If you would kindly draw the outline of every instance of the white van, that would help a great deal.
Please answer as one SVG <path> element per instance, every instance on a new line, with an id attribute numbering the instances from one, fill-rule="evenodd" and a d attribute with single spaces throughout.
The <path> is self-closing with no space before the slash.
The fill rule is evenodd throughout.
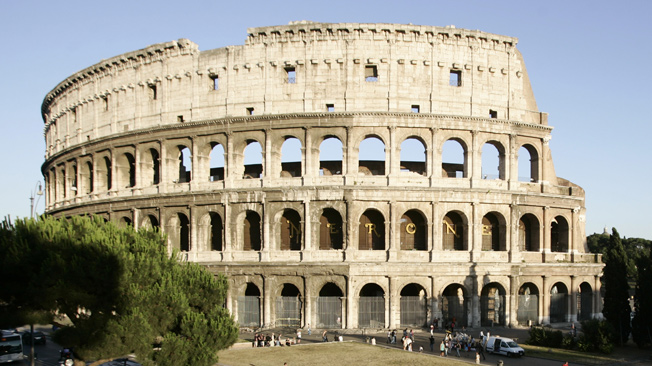
<path id="1" fill-rule="evenodd" d="M 524 351 L 515 341 L 511 339 L 498 336 L 491 336 L 488 340 L 486 346 L 486 352 L 506 355 L 507 357 L 518 356 L 524 356 Z"/>

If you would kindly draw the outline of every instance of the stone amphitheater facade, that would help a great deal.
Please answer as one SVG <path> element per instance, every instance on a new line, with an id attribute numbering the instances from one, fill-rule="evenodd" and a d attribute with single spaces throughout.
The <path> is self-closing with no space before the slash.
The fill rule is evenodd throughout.
<path id="1" fill-rule="evenodd" d="M 136 227 L 156 226 L 168 236 L 169 250 L 179 250 L 183 259 L 205 265 L 211 272 L 227 274 L 231 285 L 226 305 L 240 324 L 248 327 L 377 328 L 418 327 L 434 322 L 473 326 L 563 322 L 600 316 L 601 259 L 586 249 L 584 190 L 556 175 L 549 146 L 552 128 L 545 113 L 539 112 L 516 38 L 450 27 L 385 24 L 329 24 L 302 21 L 283 26 L 250 28 L 245 44 L 204 51 L 188 39 L 159 44 L 104 60 L 65 79 L 46 96 L 42 105 L 47 154 L 42 169 L 46 183 L 47 213 L 58 216 L 93 214 Z"/>

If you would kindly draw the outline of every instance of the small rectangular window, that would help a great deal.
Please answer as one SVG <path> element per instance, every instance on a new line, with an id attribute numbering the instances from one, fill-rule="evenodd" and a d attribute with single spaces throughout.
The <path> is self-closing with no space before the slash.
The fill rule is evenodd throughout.
<path id="1" fill-rule="evenodd" d="M 419 113 L 420 111 L 420 106 L 418 105 L 412 105 L 411 108 L 411 112 L 414 113 Z"/>
<path id="2" fill-rule="evenodd" d="M 460 87 L 462 84 L 462 74 L 461 70 L 451 70 L 450 73 L 449 85 L 451 86 L 455 86 Z"/>
<path id="3" fill-rule="evenodd" d="M 326 104 L 327 111 L 329 112 L 333 112 L 335 111 L 334 104 Z"/>
<path id="4" fill-rule="evenodd" d="M 365 81 L 368 82 L 376 82 L 378 81 L 378 77 L 377 66 L 375 65 L 366 65 L 365 68 Z"/>
<path id="5" fill-rule="evenodd" d="M 154 84 L 150 84 L 148 85 L 150 98 L 152 100 L 156 100 L 157 98 L 157 86 Z"/>
<path id="6" fill-rule="evenodd" d="M 497 118 L 497 111 L 494 110 L 490 110 L 489 112 L 490 118 Z"/>
<path id="7" fill-rule="evenodd" d="M 246 107 L 247 113 L 247 115 L 254 115 L 254 108 L 252 107 L 248 107 L 247 109 Z"/>
<path id="8" fill-rule="evenodd" d="M 183 115 L 179 115 L 178 117 L 177 115 L 177 121 L 180 122 L 184 122 L 184 118 Z"/>
<path id="9" fill-rule="evenodd" d="M 219 88 L 219 79 L 218 75 L 211 75 L 210 77 L 212 81 L 212 84 L 213 90 L 218 90 Z"/>
<path id="10" fill-rule="evenodd" d="M 290 84 L 295 84 L 296 82 L 296 72 L 294 67 L 286 67 L 285 70 L 287 74 L 287 83 Z"/>
<path id="11" fill-rule="evenodd" d="M 72 123 L 76 123 L 77 121 L 77 109 L 76 107 L 71 110 L 71 115 Z"/>
<path id="12" fill-rule="evenodd" d="M 109 107 L 109 103 L 108 96 L 104 96 L 102 97 L 103 105 L 103 109 L 104 111 L 108 111 Z"/>

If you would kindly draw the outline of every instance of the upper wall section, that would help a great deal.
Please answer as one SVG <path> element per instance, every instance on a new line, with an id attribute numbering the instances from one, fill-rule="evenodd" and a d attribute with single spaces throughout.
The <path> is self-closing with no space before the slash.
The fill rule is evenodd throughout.
<path id="1" fill-rule="evenodd" d="M 250 28 L 245 44 L 200 52 L 197 44 L 185 39 L 155 45 L 108 59 L 72 75 L 55 87 L 43 100 L 42 113 L 45 122 L 46 158 L 66 148 L 97 139 L 125 132 L 192 121 L 213 120 L 234 116 L 309 113 L 333 111 L 356 112 L 412 112 L 500 119 L 535 125 L 547 125 L 547 115 L 538 111 L 522 56 L 516 48 L 517 38 L 455 28 L 389 24 L 325 23 L 295 22 L 285 26 Z"/>

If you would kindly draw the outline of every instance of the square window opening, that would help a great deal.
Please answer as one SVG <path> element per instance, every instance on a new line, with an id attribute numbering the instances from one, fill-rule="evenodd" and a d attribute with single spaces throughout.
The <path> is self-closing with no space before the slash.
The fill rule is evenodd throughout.
<path id="1" fill-rule="evenodd" d="M 498 114 L 496 110 L 489 110 L 489 114 L 490 118 L 496 119 L 497 117 L 498 119 Z"/>
<path id="2" fill-rule="evenodd" d="M 295 84 L 296 82 L 296 71 L 294 67 L 286 67 L 285 70 L 287 74 L 287 83 L 290 84 Z"/>
<path id="3" fill-rule="evenodd" d="M 452 86 L 460 87 L 462 84 L 462 71 L 460 70 L 451 70 L 450 73 L 449 85 Z"/>
<path id="4" fill-rule="evenodd" d="M 184 122 L 184 117 L 183 115 L 179 115 L 178 117 L 177 115 L 177 122 L 182 122 L 180 123 Z"/>
<path id="5" fill-rule="evenodd" d="M 420 106 L 418 105 L 412 105 L 411 108 L 411 112 L 414 113 L 419 113 L 420 111 Z"/>
<path id="6" fill-rule="evenodd" d="M 252 107 L 248 107 L 247 109 L 246 107 L 247 113 L 247 115 L 254 115 L 254 108 Z"/>
<path id="7" fill-rule="evenodd" d="M 157 98 L 157 86 L 154 84 L 150 84 L 148 85 L 149 91 L 149 95 L 151 100 L 156 100 Z"/>
<path id="8" fill-rule="evenodd" d="M 219 88 L 219 79 L 218 75 L 211 75 L 210 78 L 211 78 L 213 90 L 218 90 Z"/>
<path id="9" fill-rule="evenodd" d="M 102 96 L 103 105 L 103 109 L 104 111 L 108 111 L 109 107 L 109 103 L 108 96 L 104 96 L 103 98 Z"/>
<path id="10" fill-rule="evenodd" d="M 375 65 L 366 65 L 365 68 L 365 81 L 368 82 L 377 82 L 378 80 L 378 75 L 377 66 Z"/>
<path id="11" fill-rule="evenodd" d="M 327 111 L 329 112 L 333 112 L 335 111 L 334 104 L 326 104 Z"/>

